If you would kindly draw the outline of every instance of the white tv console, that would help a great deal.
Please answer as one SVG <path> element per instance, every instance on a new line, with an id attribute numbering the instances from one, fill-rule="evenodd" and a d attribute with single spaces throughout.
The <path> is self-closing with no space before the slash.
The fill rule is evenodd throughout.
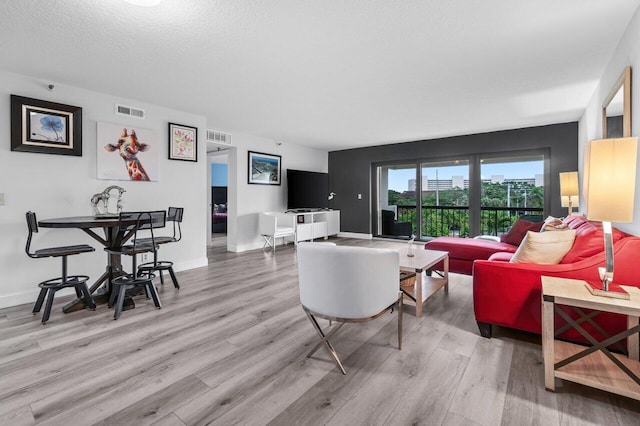
<path id="1" fill-rule="evenodd" d="M 296 231 L 296 242 L 311 240 L 318 238 L 327 239 L 329 236 L 336 235 L 340 232 L 340 210 L 322 210 L 324 211 L 300 212 L 287 212 L 286 216 L 293 216 L 293 220 Z"/>

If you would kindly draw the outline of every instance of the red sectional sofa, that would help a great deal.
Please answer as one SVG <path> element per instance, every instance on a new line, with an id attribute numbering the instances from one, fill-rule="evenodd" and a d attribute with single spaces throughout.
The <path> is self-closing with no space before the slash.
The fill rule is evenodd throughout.
<path id="1" fill-rule="evenodd" d="M 499 242 L 482 238 L 475 239 L 471 238 L 439 237 L 430 241 L 425 244 L 425 249 L 445 251 L 449 252 L 449 272 L 471 275 L 474 261 L 480 259 L 489 259 L 494 253 L 503 252 L 514 254 L 519 246 L 503 242 Z M 437 265 L 433 268 L 437 270 L 442 270 L 443 265 Z"/>
<path id="2" fill-rule="evenodd" d="M 588 221 L 582 216 L 569 216 L 563 220 L 563 224 L 577 232 L 572 248 L 557 265 L 514 263 L 509 262 L 518 247 L 514 245 L 479 239 L 440 237 L 426 244 L 424 248 L 450 251 L 450 271 L 473 275 L 473 292 L 475 316 L 482 336 L 491 337 L 493 324 L 541 334 L 541 275 L 552 276 L 599 282 L 598 267 L 604 266 L 604 243 L 601 223 Z M 640 238 L 631 236 L 613 228 L 615 270 L 614 282 L 625 285 L 640 287 L 640 269 L 636 264 L 640 259 Z M 608 334 L 613 335 L 626 329 L 626 318 L 620 315 L 603 313 L 594 317 L 594 321 Z M 586 343 L 585 338 L 573 328 L 558 336 L 564 339 Z M 590 324 L 581 323 L 585 329 L 598 339 L 604 337 Z M 567 309 L 567 313 L 573 318 L 579 317 L 574 311 Z M 556 324 L 564 324 L 563 320 L 557 316 Z"/>
<path id="3" fill-rule="evenodd" d="M 560 264 L 550 265 L 515 263 L 508 262 L 512 254 L 496 253 L 487 260 L 479 260 L 473 263 L 473 292 L 475 317 L 481 333 L 485 337 L 491 337 L 493 324 L 541 334 L 541 276 L 554 276 L 582 280 L 599 281 L 598 268 L 604 266 L 604 245 L 602 228 L 600 222 L 591 222 L 580 216 L 572 216 L 563 221 L 571 229 L 576 229 L 576 238 L 570 251 L 565 255 Z M 614 228 L 613 232 L 615 269 L 614 282 L 619 284 L 640 287 L 640 270 L 637 266 L 640 252 L 640 239 L 624 233 Z M 622 315 L 602 313 L 593 319 L 609 335 L 616 334 L 626 329 L 626 318 Z M 585 338 L 575 329 L 569 329 L 558 337 L 573 341 L 586 342 Z M 582 323 L 583 327 L 599 340 L 603 335 L 590 324 Z M 571 310 L 566 309 L 572 318 L 578 318 L 578 314 Z M 556 315 L 556 324 L 565 322 Z"/>
<path id="4" fill-rule="evenodd" d="M 449 252 L 449 272 L 471 275 L 474 261 L 480 259 L 488 259 L 493 255 L 497 253 L 515 253 L 520 243 L 528 231 L 540 231 L 543 225 L 543 222 L 534 223 L 526 220 L 518 219 L 507 234 L 502 235 L 499 239 L 495 237 L 461 238 L 451 237 L 439 237 L 426 243 L 424 249 L 439 250 Z M 436 270 L 441 270 L 443 264 L 434 266 Z"/>

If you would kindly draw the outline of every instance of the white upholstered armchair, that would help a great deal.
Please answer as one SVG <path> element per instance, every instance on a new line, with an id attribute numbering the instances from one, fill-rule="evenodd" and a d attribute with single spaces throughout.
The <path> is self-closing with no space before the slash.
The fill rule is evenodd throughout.
<path id="1" fill-rule="evenodd" d="M 402 338 L 402 294 L 399 290 L 399 254 L 396 250 L 359 247 L 340 246 L 330 243 L 300 242 L 297 249 L 300 299 L 304 310 L 321 340 L 310 352 L 307 357 L 311 356 L 323 343 L 342 372 L 347 374 L 329 340 L 346 322 L 362 322 L 377 318 L 397 306 L 398 314 L 398 346 L 401 350 Z M 326 334 L 317 322 L 316 317 L 337 322 Z"/>
<path id="2" fill-rule="evenodd" d="M 263 250 L 267 245 L 272 247 L 275 253 L 276 245 L 276 239 L 291 236 L 294 238 L 294 242 L 297 242 L 295 235 L 295 223 L 294 225 L 295 215 L 290 215 L 288 216 L 282 213 L 272 212 L 261 212 L 259 215 L 259 221 L 258 226 L 260 235 L 265 239 Z"/>

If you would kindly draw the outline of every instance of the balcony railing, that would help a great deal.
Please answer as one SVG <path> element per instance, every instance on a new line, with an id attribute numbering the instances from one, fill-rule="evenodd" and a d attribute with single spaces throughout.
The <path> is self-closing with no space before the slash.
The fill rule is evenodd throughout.
<path id="1" fill-rule="evenodd" d="M 469 237 L 469 206 L 422 206 L 422 238 L 427 238 L 441 236 L 454 236 Z M 543 208 L 503 207 L 481 207 L 480 234 L 498 236 L 508 231 L 517 218 L 524 216 L 531 220 L 542 220 Z M 412 223 L 414 234 L 417 235 L 416 206 L 403 206 L 397 205 L 397 220 Z"/>

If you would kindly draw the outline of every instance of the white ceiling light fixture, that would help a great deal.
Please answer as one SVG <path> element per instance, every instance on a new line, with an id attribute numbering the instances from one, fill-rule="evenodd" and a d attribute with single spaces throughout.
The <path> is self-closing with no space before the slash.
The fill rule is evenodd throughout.
<path id="1" fill-rule="evenodd" d="M 126 2 L 133 5 L 144 7 L 151 7 L 159 5 L 162 1 L 163 0 L 123 0 Z"/>

